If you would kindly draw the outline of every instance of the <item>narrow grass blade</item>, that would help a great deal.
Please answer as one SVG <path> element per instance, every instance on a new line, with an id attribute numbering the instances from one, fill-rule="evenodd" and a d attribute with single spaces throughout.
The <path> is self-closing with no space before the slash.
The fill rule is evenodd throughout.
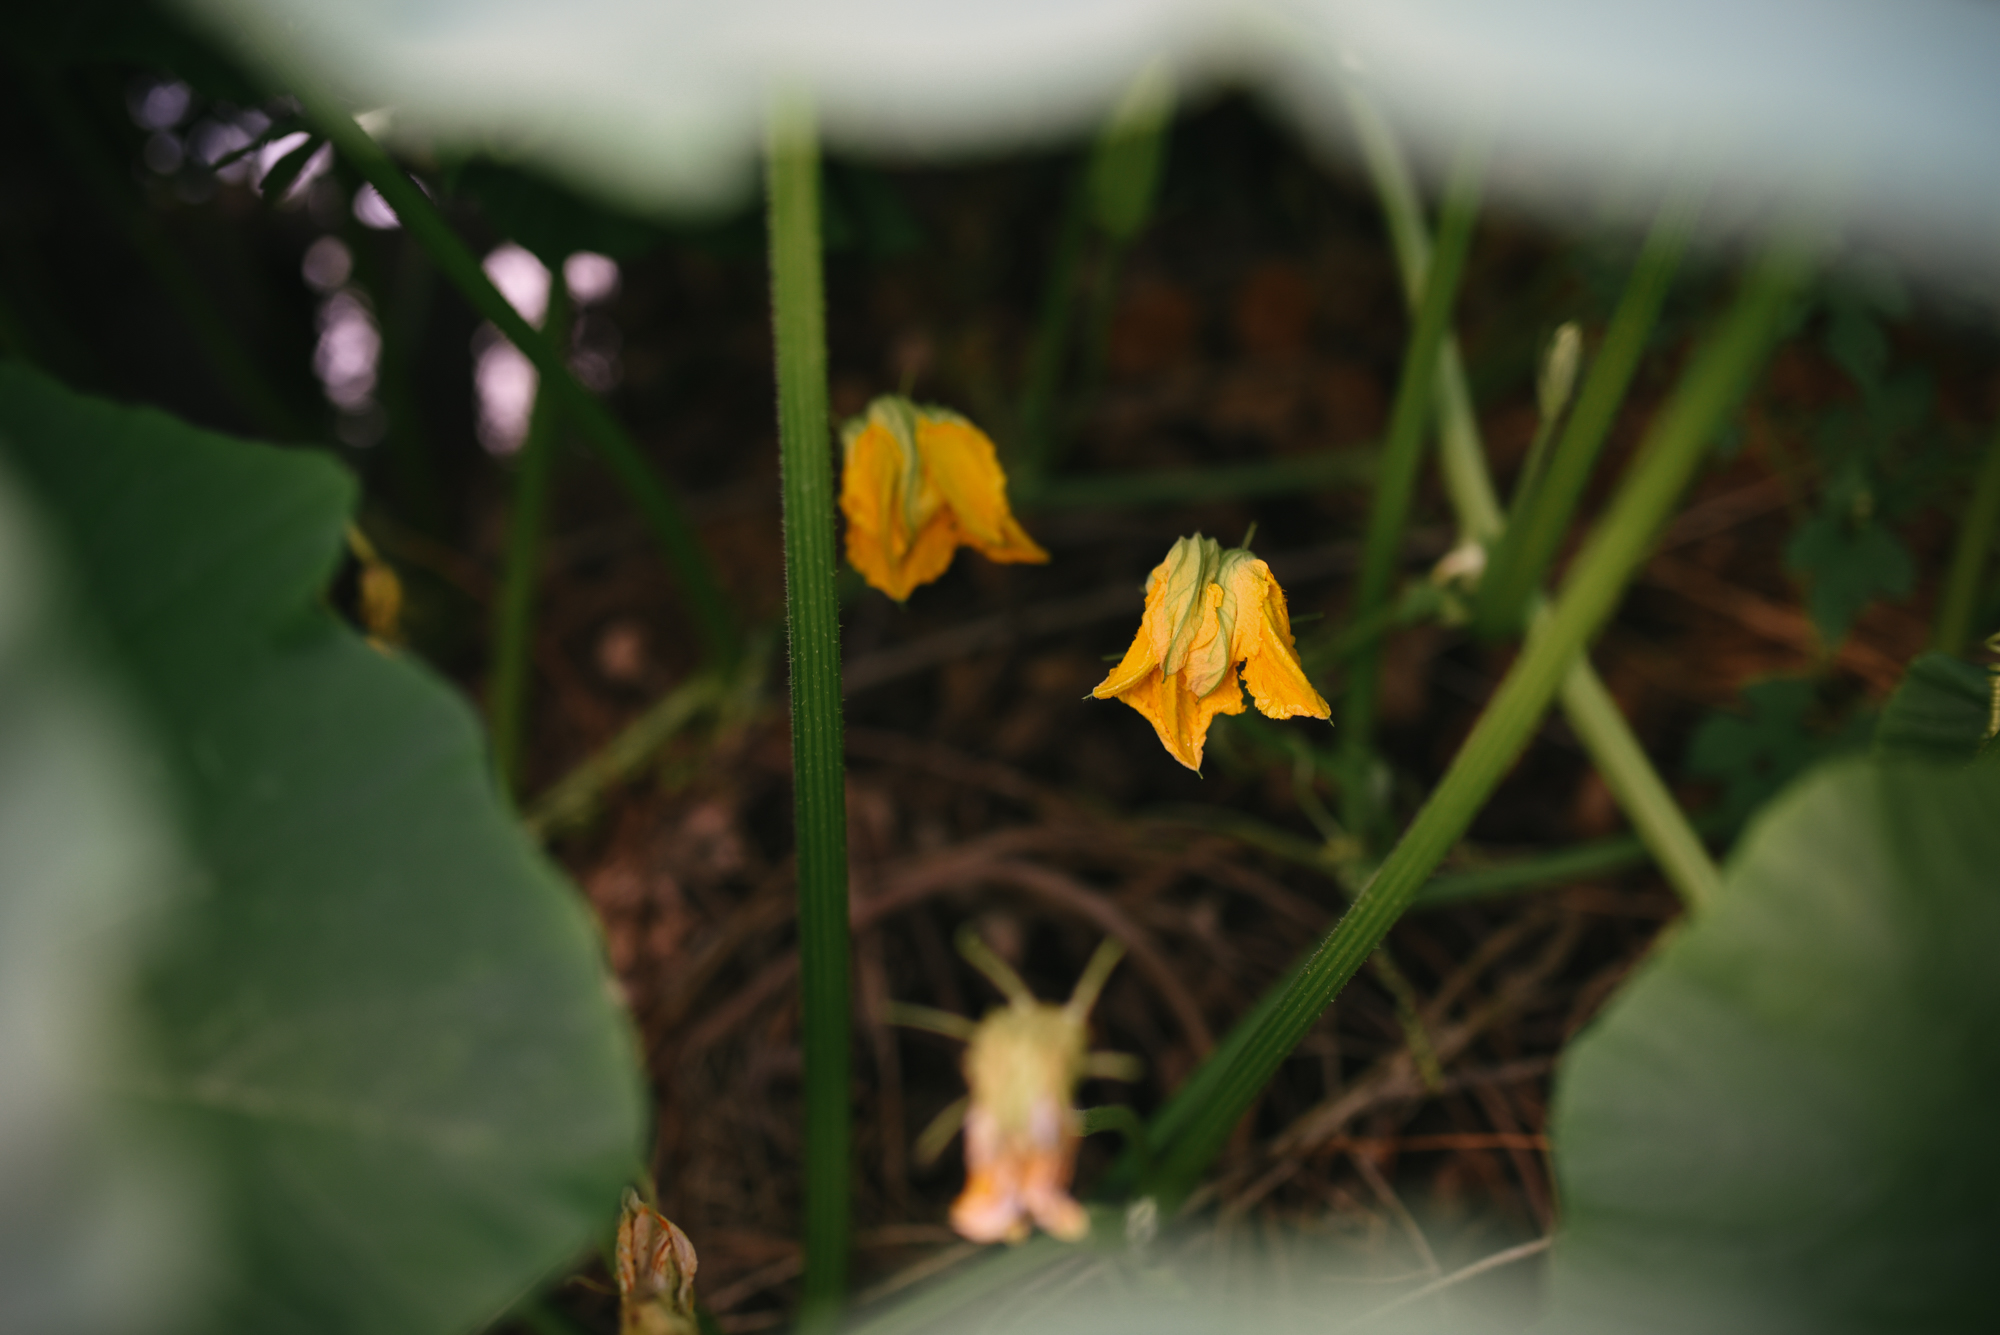
<path id="1" fill-rule="evenodd" d="M 735 652 L 737 628 L 708 556 L 700 544 L 686 507 L 649 466 L 636 444 L 599 399 L 576 379 L 560 349 L 523 318 L 489 280 L 475 254 L 462 242 L 426 195 L 351 117 L 301 81 L 293 89 L 313 124 L 379 193 L 405 227 L 480 316 L 493 324 L 536 365 L 544 392 L 555 394 L 565 415 L 607 465 L 650 524 L 675 573 L 710 661 L 727 662 Z"/>
<path id="2" fill-rule="evenodd" d="M 1069 476 L 1044 482 L 1022 500 L 1019 509 L 1083 508 L 1096 506 L 1130 508 L 1300 493 L 1368 482 L 1378 475 L 1378 451 L 1366 448 L 1329 449 L 1292 458 L 1206 468 L 1168 469 L 1100 475 Z"/>
<path id="3" fill-rule="evenodd" d="M 1513 516 L 1491 556 L 1475 600 L 1474 625 L 1481 634 L 1503 634 L 1518 626 L 1557 552 L 1642 357 L 1679 264 L 1697 208 L 1693 193 L 1682 189 L 1666 202 L 1646 239 L 1605 338 L 1543 472 Z"/>
<path id="4" fill-rule="evenodd" d="M 767 161 L 767 205 L 777 362 L 790 670 L 805 1092 L 805 1261 L 803 1324 L 831 1321 L 845 1292 L 849 1185 L 849 942 L 843 740 L 834 511 L 833 447 L 828 421 L 817 136 L 812 113 L 798 104 L 782 104 L 773 113 Z"/>
<path id="5" fill-rule="evenodd" d="M 1185 1195 L 1257 1095 L 1325 1008 L 1384 937 L 1518 756 L 1578 655 L 1607 618 L 1705 452 L 1712 435 L 1760 368 L 1807 269 L 1800 255 L 1789 251 L 1766 258 L 1756 269 L 1720 326 L 1696 353 L 1670 400 L 1656 417 L 1631 469 L 1578 559 L 1553 609 L 1536 619 L 1526 645 L 1436 789 L 1352 907 L 1315 950 L 1164 1153 L 1150 1186 L 1169 1204 Z"/>
<path id="6" fill-rule="evenodd" d="M 1407 346 L 1376 485 L 1358 590 L 1350 617 L 1364 623 L 1385 605 L 1394 579 L 1422 455 L 1422 447 L 1431 412 L 1440 350 L 1451 326 L 1451 312 L 1477 214 L 1479 164 L 1468 155 L 1456 168 L 1443 205 L 1437 254 L 1431 265 Z M 1350 659 L 1343 713 L 1343 748 L 1349 759 L 1349 781 L 1343 785 L 1346 825 L 1359 836 L 1373 826 L 1368 798 L 1371 786 L 1361 778 L 1370 753 L 1380 655 L 1372 642 L 1358 649 Z"/>
<path id="7" fill-rule="evenodd" d="M 487 700 L 493 762 L 501 790 L 511 797 L 517 790 L 530 680 L 535 598 L 540 572 L 542 540 L 561 418 L 554 395 L 538 391 L 526 437 L 519 454 L 508 527 L 508 546 L 496 610 L 492 664 Z M 569 295 L 560 268 L 552 274 L 545 329 L 559 346 L 566 341 L 569 321 Z"/>

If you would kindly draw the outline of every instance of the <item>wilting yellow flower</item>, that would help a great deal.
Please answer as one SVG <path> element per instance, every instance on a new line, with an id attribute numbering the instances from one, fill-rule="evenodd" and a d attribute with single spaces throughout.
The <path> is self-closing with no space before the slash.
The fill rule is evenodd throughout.
<path id="1" fill-rule="evenodd" d="M 845 517 L 847 558 L 871 585 L 899 601 L 945 572 L 958 546 L 971 546 L 995 562 L 1040 563 L 1050 559 L 1013 517 L 1006 498 L 1006 481 L 991 440 L 964 418 L 938 407 L 919 407 L 899 396 L 881 396 L 842 428 L 844 455 L 841 504 Z"/>
<path id="2" fill-rule="evenodd" d="M 951 1210 L 951 1224 L 963 1236 L 975 1242 L 1022 1241 L 1034 1223 L 1064 1241 L 1076 1241 L 1089 1233 L 1089 1214 L 1068 1194 L 1082 1129 L 1074 1104 L 1077 1082 L 1085 1073 L 1131 1079 L 1132 1059 L 1115 1054 L 1086 1052 L 1086 1020 L 1097 995 L 1123 950 L 1114 942 L 1105 942 L 1087 966 L 1069 1002 L 1060 1006 L 1037 1001 L 1011 972 L 992 974 L 1010 995 L 1010 1004 L 989 1014 L 972 1030 L 962 1064 L 970 1090 L 964 1128 L 967 1183 Z M 973 961 L 990 971 L 1006 968 L 994 956 Z"/>
<path id="3" fill-rule="evenodd" d="M 693 1280 L 699 1264 L 694 1247 L 684 1232 L 629 1190 L 625 1195 L 616 1248 L 616 1275 L 621 1307 L 620 1335 L 697 1335 L 699 1328 L 693 1301 Z"/>
<path id="4" fill-rule="evenodd" d="M 1121 698 L 1151 722 L 1168 752 L 1188 768 L 1199 770 L 1208 727 L 1217 714 L 1240 714 L 1245 708 L 1237 669 L 1258 710 L 1271 718 L 1329 717 L 1331 709 L 1306 678 L 1297 656 L 1284 595 L 1266 563 L 1244 548 L 1223 550 L 1215 540 L 1197 536 L 1178 539 L 1164 561 L 1148 575 L 1142 624 L 1126 656 L 1094 690 L 1096 699 Z"/>

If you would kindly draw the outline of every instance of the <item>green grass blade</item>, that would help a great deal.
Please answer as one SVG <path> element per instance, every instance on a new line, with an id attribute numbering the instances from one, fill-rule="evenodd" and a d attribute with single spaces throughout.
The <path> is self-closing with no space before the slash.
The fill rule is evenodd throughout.
<path id="1" fill-rule="evenodd" d="M 1520 753 L 1577 657 L 1608 616 L 1707 449 L 1711 437 L 1761 366 L 1807 269 L 1799 254 L 1788 252 L 1767 258 L 1757 268 L 1718 329 L 1697 352 L 1668 403 L 1654 420 L 1638 457 L 1577 561 L 1554 607 L 1534 622 L 1526 645 L 1432 795 L 1352 907 L 1319 945 L 1165 1152 L 1151 1185 L 1167 1204 L 1184 1197 L 1259 1092 L 1349 978 L 1365 962 L 1458 838 Z"/>
<path id="2" fill-rule="evenodd" d="M 1546 467 L 1517 510 L 1491 556 L 1475 602 L 1474 627 L 1492 637 L 1518 626 L 1555 556 L 1648 343 L 1683 252 L 1696 209 L 1693 192 L 1679 190 L 1666 202 L 1646 239 L 1609 328 Z"/>
<path id="3" fill-rule="evenodd" d="M 1375 490 L 1357 595 L 1349 617 L 1364 623 L 1385 605 L 1397 570 L 1431 410 L 1440 349 L 1450 330 L 1452 309 L 1477 214 L 1478 166 L 1469 156 L 1456 167 L 1443 204 L 1438 248 L 1408 341 Z M 1370 786 L 1361 779 L 1370 751 L 1380 655 L 1372 641 L 1356 651 L 1350 660 L 1343 712 L 1343 749 L 1349 760 L 1350 781 L 1343 785 L 1347 827 L 1359 836 L 1374 824 L 1366 807 Z"/>
<path id="4" fill-rule="evenodd" d="M 1295 457 L 1244 464 L 1074 476 L 1053 479 L 1024 494 L 1018 507 L 1023 510 L 1095 507 L 1133 508 L 1150 505 L 1170 505 L 1296 493 L 1367 482 L 1377 476 L 1378 451 L 1366 448 L 1336 448 Z"/>
<path id="5" fill-rule="evenodd" d="M 526 437 L 520 451 L 508 527 L 508 544 L 496 611 L 492 668 L 487 700 L 493 762 L 501 790 L 511 797 L 517 792 L 530 680 L 535 598 L 539 579 L 543 535 L 560 418 L 553 394 L 537 393 Z M 545 328 L 559 344 L 567 338 L 570 298 L 560 269 L 552 273 Z"/>
<path id="6" fill-rule="evenodd" d="M 488 278 L 478 260 L 427 197 L 375 141 L 338 107 L 302 82 L 293 89 L 314 125 L 379 193 L 411 235 L 480 316 L 493 324 L 535 364 L 543 390 L 555 393 L 564 414 L 607 465 L 648 522 L 673 568 L 710 661 L 727 661 L 736 649 L 736 626 L 708 556 L 702 548 L 685 505 L 656 474 L 635 443 L 600 400 L 576 379 L 562 351 L 516 311 Z"/>
<path id="7" fill-rule="evenodd" d="M 830 1321 L 845 1291 L 849 1184 L 849 930 L 845 827 L 842 715 L 834 511 L 833 446 L 828 421 L 817 138 L 812 113 L 798 105 L 774 111 L 767 166 L 770 254 L 777 361 L 790 667 L 805 1093 L 805 1261 L 803 1323 Z"/>

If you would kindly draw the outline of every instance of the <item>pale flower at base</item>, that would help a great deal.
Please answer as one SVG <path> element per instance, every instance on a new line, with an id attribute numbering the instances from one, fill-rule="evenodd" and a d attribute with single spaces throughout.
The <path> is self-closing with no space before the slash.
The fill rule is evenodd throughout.
<path id="1" fill-rule="evenodd" d="M 1199 772 L 1208 728 L 1216 715 L 1244 712 L 1243 686 L 1260 712 L 1271 718 L 1330 717 L 1330 707 L 1306 678 L 1297 655 L 1284 594 L 1266 563 L 1244 548 L 1223 550 L 1215 540 L 1198 535 L 1177 540 L 1166 559 L 1149 574 L 1141 626 L 1125 657 L 1092 692 L 1097 699 L 1121 698 L 1150 721 L 1170 755 Z"/>
<path id="2" fill-rule="evenodd" d="M 1136 1076 L 1134 1059 L 1115 1053 L 1087 1051 L 1087 1019 L 1095 1000 L 1123 951 L 1115 940 L 1103 942 L 1088 963 L 1068 1003 L 1060 1006 L 1039 1001 L 998 957 L 961 937 L 961 951 L 1009 995 L 1009 1003 L 970 1027 L 962 1066 L 968 1085 L 963 1127 L 967 1181 L 950 1214 L 953 1229 L 973 1242 L 1023 1242 L 1036 1225 L 1062 1241 L 1079 1241 L 1090 1232 L 1089 1212 L 1069 1194 L 1084 1121 L 1074 1106 L 1079 1079 L 1087 1075 L 1129 1080 Z"/>

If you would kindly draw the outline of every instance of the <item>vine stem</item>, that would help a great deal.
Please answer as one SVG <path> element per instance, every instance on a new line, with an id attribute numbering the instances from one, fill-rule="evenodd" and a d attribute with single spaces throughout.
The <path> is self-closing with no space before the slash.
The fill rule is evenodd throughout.
<path id="1" fill-rule="evenodd" d="M 590 444 L 646 518 L 675 573 L 710 662 L 719 663 L 732 659 L 737 645 L 735 620 L 684 504 L 657 475 L 636 444 L 600 400 L 577 380 L 563 351 L 521 316 L 492 283 L 475 255 L 456 234 L 427 195 L 351 117 L 305 79 L 294 76 L 293 89 L 311 123 L 378 192 L 410 234 L 478 314 L 499 329 L 537 368 L 543 393 L 553 393 L 565 417 Z"/>
<path id="2" fill-rule="evenodd" d="M 777 369 L 787 595 L 805 1094 L 805 1253 L 803 1325 L 831 1323 L 845 1290 L 849 1185 L 849 938 L 841 690 L 832 454 L 828 415 L 816 125 L 810 108 L 801 102 L 784 101 L 773 108 L 767 156 L 767 201 Z"/>
<path id="3" fill-rule="evenodd" d="M 1234 1126 L 1332 999 L 1382 940 L 1517 758 L 1578 657 L 1612 610 L 1701 459 L 1715 431 L 1763 362 L 1807 270 L 1802 254 L 1787 249 L 1759 262 L 1720 327 L 1697 351 L 1668 402 L 1655 417 L 1633 465 L 1575 563 L 1554 605 L 1531 626 L 1526 644 L 1437 787 L 1351 908 L 1324 938 L 1241 1046 L 1206 1100 L 1165 1153 L 1150 1186 L 1168 1204 L 1185 1196 Z"/>
<path id="4" fill-rule="evenodd" d="M 1442 212 L 1438 251 L 1428 270 L 1407 345 L 1373 498 L 1353 618 L 1364 623 L 1385 605 L 1398 570 L 1405 529 L 1419 471 L 1442 345 L 1449 334 L 1453 303 L 1477 216 L 1479 164 L 1470 154 L 1455 168 Z M 1368 779 L 1380 655 L 1372 641 L 1359 647 L 1349 661 L 1341 734 L 1349 776 L 1343 786 L 1346 827 L 1364 838 L 1376 824 Z"/>
<path id="5" fill-rule="evenodd" d="M 1564 676 L 1560 697 L 1565 716 L 1670 884 L 1690 906 L 1709 901 L 1721 883 L 1720 872 L 1584 654 Z M 1464 539 L 1490 546 L 1504 539 L 1505 520 L 1488 469 L 1456 340 L 1447 336 L 1439 353 L 1436 385 L 1439 446 L 1446 491 Z M 1342 80 L 1343 96 L 1384 211 L 1408 302 L 1414 306 L 1422 296 L 1432 264 L 1431 247 L 1412 175 L 1393 131 L 1356 80 Z M 1589 376 L 1565 437 L 1576 434 L 1578 420 L 1603 422 L 1589 431 L 1607 430 L 1632 373 L 1618 362 L 1641 351 L 1678 249 L 1694 192 L 1683 190 L 1671 198 L 1649 241 L 1649 257 L 1634 280 L 1650 290 L 1620 302 L 1625 327 L 1618 349 L 1600 355 Z"/>
<path id="6" fill-rule="evenodd" d="M 1475 598 L 1474 626 L 1484 634 L 1496 635 L 1517 627 L 1554 558 L 1649 341 L 1690 232 L 1696 208 L 1695 193 L 1681 188 L 1670 195 L 1649 233 L 1602 344 L 1541 477 L 1525 495 L 1493 552 Z"/>

